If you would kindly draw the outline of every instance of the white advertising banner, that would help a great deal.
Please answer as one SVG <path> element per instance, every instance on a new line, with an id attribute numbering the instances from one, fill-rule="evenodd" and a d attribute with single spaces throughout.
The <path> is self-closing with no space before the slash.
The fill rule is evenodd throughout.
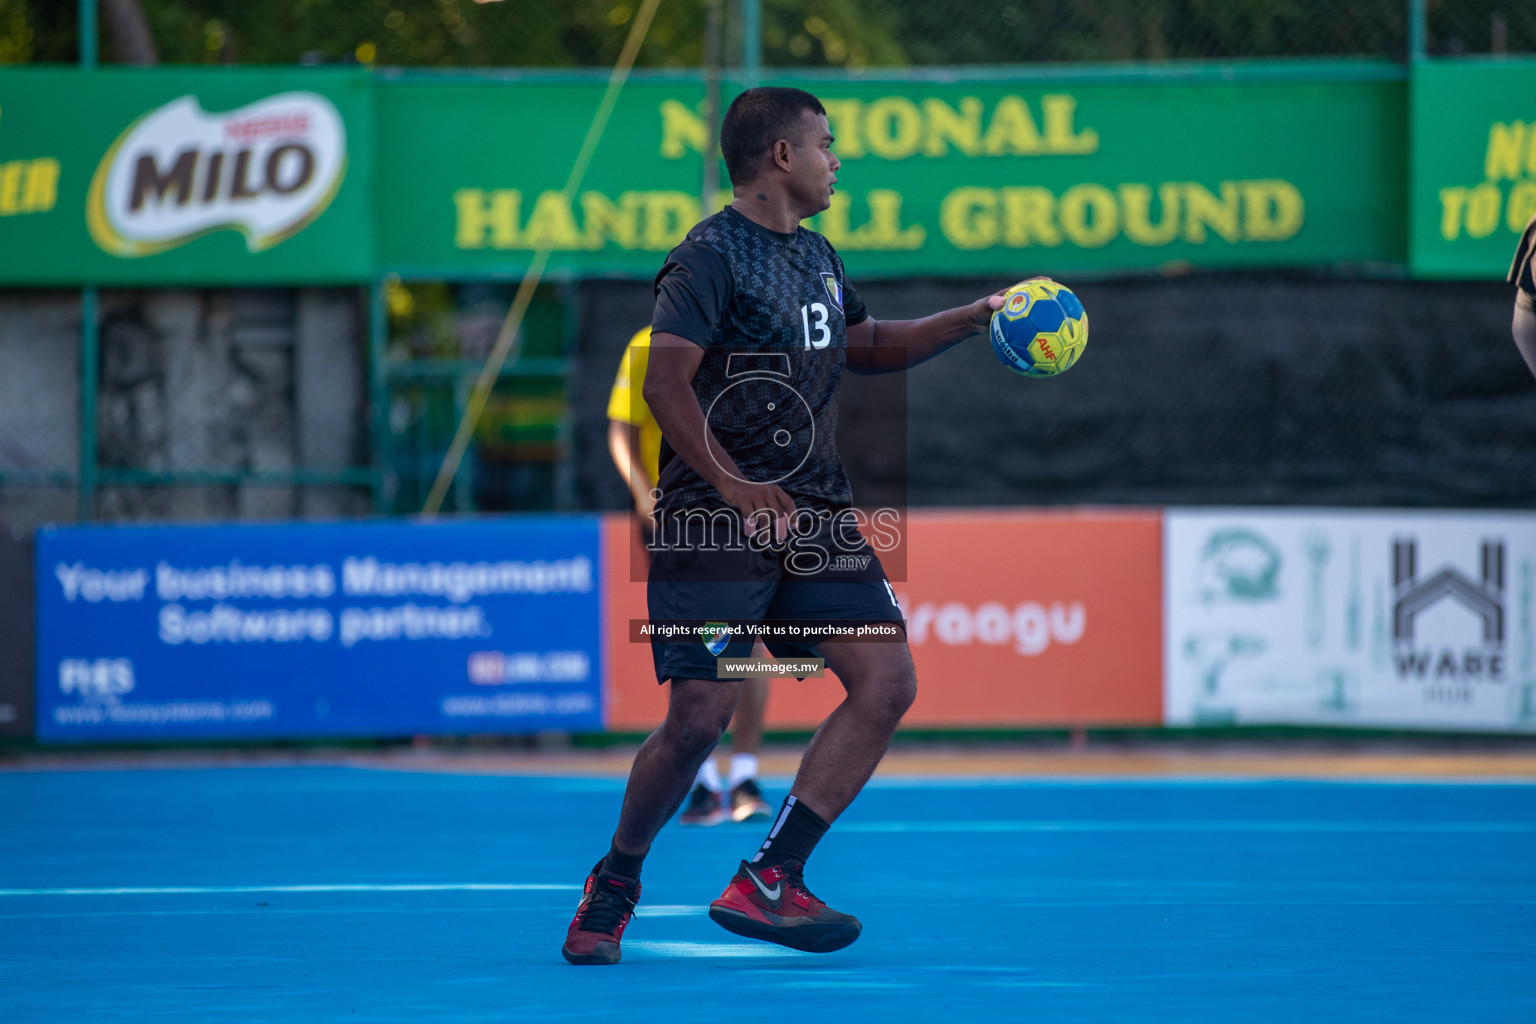
<path id="1" fill-rule="evenodd" d="M 1227 509 L 1168 509 L 1164 520 L 1165 718 L 1167 725 L 1289 724 L 1489 731 L 1536 731 L 1536 635 L 1533 631 L 1533 591 L 1536 587 L 1536 514 L 1447 512 Z"/>

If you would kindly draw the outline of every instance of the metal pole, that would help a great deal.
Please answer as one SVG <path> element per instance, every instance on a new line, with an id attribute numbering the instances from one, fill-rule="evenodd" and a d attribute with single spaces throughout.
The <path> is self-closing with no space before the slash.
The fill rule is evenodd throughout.
<path id="1" fill-rule="evenodd" d="M 82 289 L 81 316 L 80 415 L 80 440 L 77 491 L 77 518 L 81 523 L 93 520 L 97 465 L 97 392 L 99 365 L 98 295 L 95 287 L 89 286 Z"/>
<path id="2" fill-rule="evenodd" d="M 707 13 L 704 44 L 705 120 L 707 131 L 702 163 L 701 212 L 706 217 L 714 212 L 715 197 L 719 189 L 718 170 L 718 127 L 721 114 L 721 39 L 723 28 L 723 0 L 707 0 Z"/>
<path id="3" fill-rule="evenodd" d="M 762 64 L 762 21 L 763 13 L 762 0 L 741 0 L 742 36 L 742 65 L 747 87 L 758 85 Z"/>
<path id="4" fill-rule="evenodd" d="M 1427 51 L 1427 0 L 1408 0 L 1408 14 L 1409 58 L 1410 62 L 1417 62 L 1425 59 Z"/>
<path id="5" fill-rule="evenodd" d="M 388 330 L 387 314 L 383 281 L 376 278 L 370 286 L 368 308 L 368 346 L 372 445 L 371 488 L 374 514 L 382 514 L 387 511 L 386 504 L 385 484 L 390 454 L 389 434 L 390 428 L 385 360 Z"/>
<path id="6" fill-rule="evenodd" d="M 77 486 L 77 519 L 82 522 L 90 522 L 94 517 L 97 453 L 97 389 L 99 370 L 99 339 L 98 294 L 95 286 L 86 286 L 81 293 L 80 406 L 80 439 Z M 97 66 L 98 54 L 97 0 L 78 0 L 78 53 L 80 67 L 88 72 Z"/>
<path id="7" fill-rule="evenodd" d="M 79 63 L 82 69 L 89 70 L 96 68 L 98 58 L 98 27 L 97 10 L 98 0 L 78 0 L 78 37 Z"/>

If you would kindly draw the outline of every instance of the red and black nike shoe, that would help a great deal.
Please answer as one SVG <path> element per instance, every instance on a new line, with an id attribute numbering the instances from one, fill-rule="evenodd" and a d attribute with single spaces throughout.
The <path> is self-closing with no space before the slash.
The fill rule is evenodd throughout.
<path id="1" fill-rule="evenodd" d="M 831 952 L 846 947 L 858 938 L 863 927 L 856 918 L 832 909 L 806 889 L 799 862 L 792 861 L 758 869 L 743 861 L 738 872 L 709 910 L 709 917 L 727 930 L 746 937 L 765 940 L 807 952 Z"/>
<path id="2" fill-rule="evenodd" d="M 583 965 L 608 965 L 620 961 L 620 939 L 641 895 L 641 886 L 638 880 L 615 875 L 605 869 L 603 861 L 599 861 L 586 880 L 583 898 L 579 904 L 562 949 L 562 954 L 569 963 Z"/>

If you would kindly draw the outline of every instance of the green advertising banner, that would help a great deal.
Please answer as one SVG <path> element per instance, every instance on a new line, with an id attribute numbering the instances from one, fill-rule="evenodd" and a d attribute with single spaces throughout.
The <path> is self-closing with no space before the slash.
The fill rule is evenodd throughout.
<path id="1" fill-rule="evenodd" d="M 198 285 L 364 281 L 373 271 L 371 78 L 359 70 L 115 69 L 88 72 L 26 68 L 0 72 L 0 281 L 7 284 Z"/>
<path id="2" fill-rule="evenodd" d="M 833 207 L 811 222 L 839 248 L 854 275 L 1021 274 L 1038 270 L 1114 270 L 1188 264 L 1219 267 L 1401 262 L 1406 248 L 1405 87 L 1401 81 L 1285 82 L 1039 82 L 786 79 L 816 93 L 827 107 L 842 167 Z M 702 151 L 707 141 L 700 85 L 686 81 L 634 81 L 626 88 L 578 193 L 568 198 L 559 193 L 602 95 L 600 83 L 533 80 L 498 88 L 487 82 L 410 80 L 380 90 L 377 211 L 380 263 L 406 274 L 515 273 L 542 242 L 553 246 L 553 271 L 650 276 L 664 254 L 701 215 Z"/>
<path id="3" fill-rule="evenodd" d="M 387 271 L 420 278 L 518 275 L 544 243 L 553 248 L 552 274 L 647 276 L 704 211 L 730 198 L 723 166 L 712 202 L 701 202 L 706 129 L 702 82 L 692 73 L 648 73 L 628 83 L 576 194 L 561 191 L 602 98 L 602 77 L 577 73 L 377 73 L 331 69 L 115 69 L 90 72 L 23 68 L 0 74 L 0 283 L 136 285 L 362 282 Z M 843 164 L 833 206 L 811 223 L 841 250 L 854 276 L 994 275 L 1193 266 L 1235 267 L 1404 262 L 1406 250 L 1406 86 L 1398 69 L 1341 64 L 1238 74 L 1086 73 L 1056 80 L 998 75 L 789 79 L 823 98 Z"/>
<path id="4" fill-rule="evenodd" d="M 1461 278 L 1504 278 L 1520 235 L 1536 209 L 1536 61 L 1460 60 L 1428 62 L 1416 69 L 1412 89 L 1412 268 L 1416 275 Z"/>

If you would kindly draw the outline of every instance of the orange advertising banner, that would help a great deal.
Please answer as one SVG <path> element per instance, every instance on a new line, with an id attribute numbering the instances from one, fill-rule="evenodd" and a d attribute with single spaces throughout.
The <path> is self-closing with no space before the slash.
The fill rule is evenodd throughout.
<path id="1" fill-rule="evenodd" d="M 916 510 L 909 513 L 907 582 L 893 584 L 906 616 L 919 687 L 918 698 L 902 723 L 907 728 L 981 728 L 1158 725 L 1162 719 L 1162 584 L 1161 513 L 1149 510 L 971 511 Z M 629 620 L 646 618 L 645 584 L 630 581 L 629 563 L 635 538 L 627 516 L 613 515 L 604 524 L 606 723 L 611 731 L 645 731 L 657 725 L 665 714 L 667 688 L 656 683 L 649 644 L 629 642 Z M 767 716 L 768 729 L 812 729 L 841 701 L 842 690 L 830 673 L 826 679 L 773 681 Z"/>

